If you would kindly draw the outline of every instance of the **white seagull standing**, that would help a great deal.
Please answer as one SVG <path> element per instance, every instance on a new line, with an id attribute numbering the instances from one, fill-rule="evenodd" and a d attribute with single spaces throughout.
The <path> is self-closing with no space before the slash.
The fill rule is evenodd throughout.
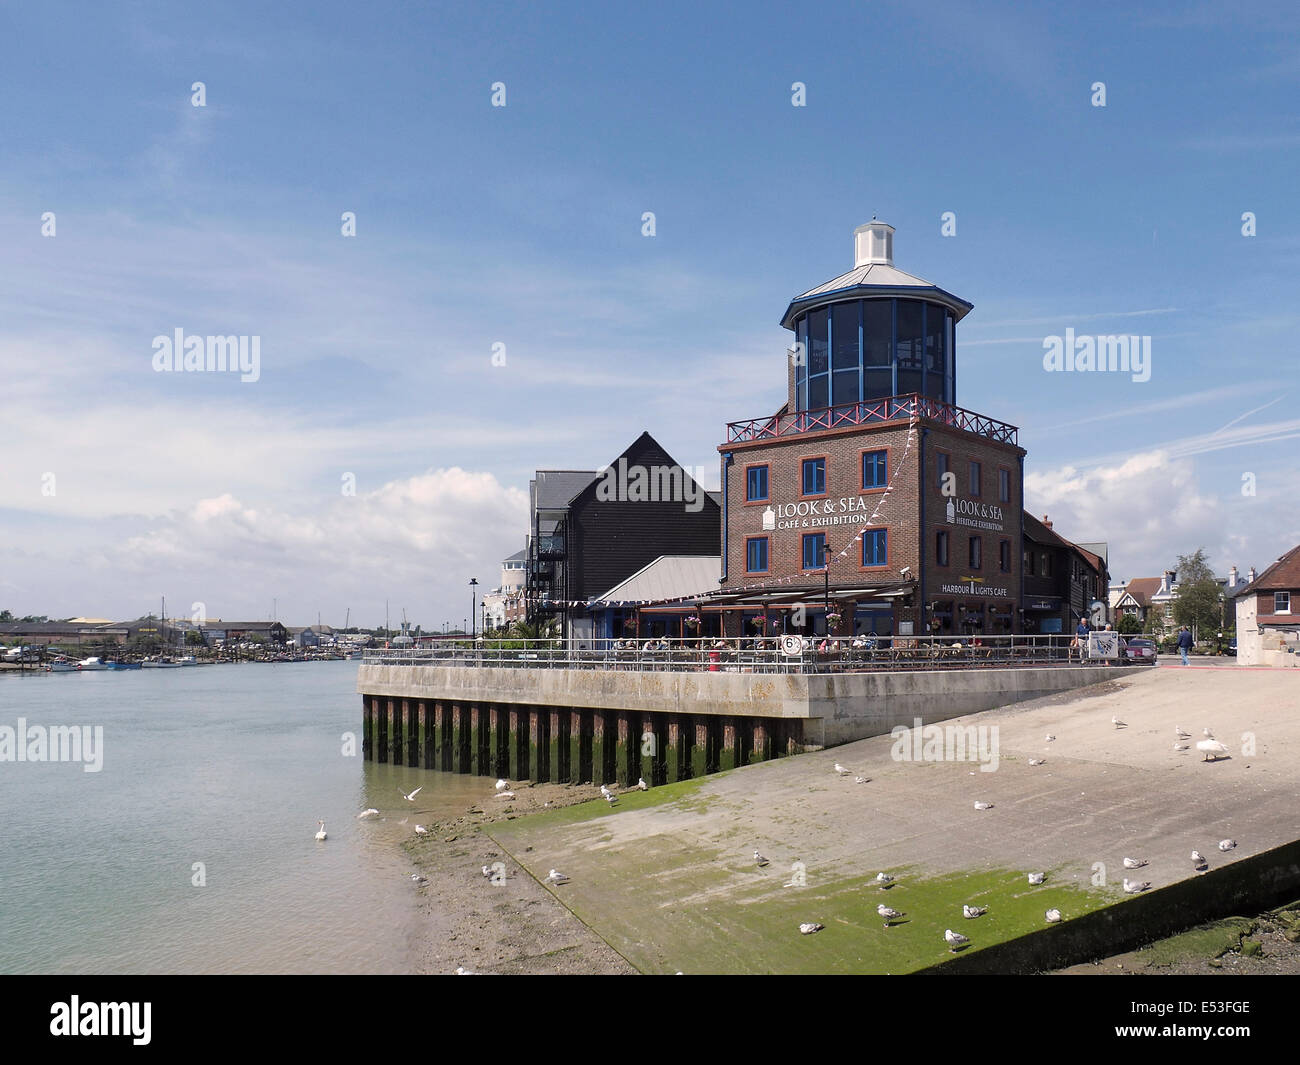
<path id="1" fill-rule="evenodd" d="M 1111 722 L 1116 729 L 1126 728 L 1128 724 L 1121 720 L 1116 716 L 1112 716 Z"/>
<path id="2" fill-rule="evenodd" d="M 1209 729 L 1204 729 L 1206 738 L 1201 740 L 1196 743 L 1197 750 L 1204 753 L 1203 761 L 1217 761 L 1220 757 L 1229 755 L 1230 751 L 1227 746 L 1213 738 Z"/>
<path id="3" fill-rule="evenodd" d="M 955 953 L 957 949 L 969 943 L 970 941 L 969 937 L 950 929 L 946 929 L 944 935 L 945 939 L 949 946 L 950 952 Z"/>
<path id="4" fill-rule="evenodd" d="M 875 878 L 876 883 L 883 889 L 887 888 L 893 883 L 895 878 L 891 875 L 880 871 Z"/>
<path id="5" fill-rule="evenodd" d="M 424 826 L 417 824 L 414 830 L 417 835 L 424 835 L 428 834 L 428 830 Z"/>
<path id="6" fill-rule="evenodd" d="M 411 802 L 415 802 L 415 796 L 422 790 L 422 786 L 418 787 L 408 794 L 401 791 L 399 786 L 399 791 L 405 800 Z"/>
<path id="7" fill-rule="evenodd" d="M 1204 856 L 1197 850 L 1193 850 L 1191 854 L 1191 860 L 1194 866 L 1198 868 L 1202 868 L 1208 865 L 1208 864 Z"/>
<path id="8" fill-rule="evenodd" d="M 568 883 L 569 877 L 552 868 L 545 879 L 556 884 Z"/>
<path id="9" fill-rule="evenodd" d="M 850 770 L 837 762 L 833 766 L 835 772 L 841 776 L 849 774 Z"/>
<path id="10" fill-rule="evenodd" d="M 893 920 L 902 918 L 905 914 L 881 903 L 877 908 L 878 915 L 884 919 L 884 927 L 889 928 Z"/>
<path id="11" fill-rule="evenodd" d="M 318 821 L 319 829 L 314 838 L 318 841 L 325 841 L 327 838 L 327 834 L 325 828 L 325 823 L 323 821 Z"/>
<path id="12" fill-rule="evenodd" d="M 643 777 L 639 777 L 638 781 L 637 786 L 639 790 L 644 791 L 648 790 L 648 786 L 646 782 Z"/>
<path id="13" fill-rule="evenodd" d="M 1046 742 L 1052 742 L 1057 738 L 1052 734 L 1048 734 L 1046 737 Z"/>
<path id="14" fill-rule="evenodd" d="M 600 787 L 601 796 L 608 800 L 613 797 L 613 793 L 606 785 L 602 784 Z"/>
<path id="15" fill-rule="evenodd" d="M 502 791 L 507 789 L 509 785 L 507 780 L 503 778 L 496 780 L 495 789 L 498 791 Z"/>
<path id="16" fill-rule="evenodd" d="M 763 867 L 769 865 L 769 860 L 757 850 L 755 850 L 753 856 L 755 862 L 758 867 Z"/>
<path id="17" fill-rule="evenodd" d="M 1179 726 L 1176 726 L 1175 731 L 1176 738 L 1181 740 L 1191 739 L 1191 734 L 1187 732 Z"/>

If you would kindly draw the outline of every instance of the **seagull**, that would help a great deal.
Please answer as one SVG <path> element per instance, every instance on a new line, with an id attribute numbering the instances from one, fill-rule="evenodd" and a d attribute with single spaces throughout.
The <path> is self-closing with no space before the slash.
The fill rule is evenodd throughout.
<path id="1" fill-rule="evenodd" d="M 327 838 L 327 834 L 325 828 L 325 823 L 322 821 L 318 821 L 319 829 L 314 838 L 318 841 L 325 841 Z"/>
<path id="2" fill-rule="evenodd" d="M 1148 864 L 1146 860 L 1126 857 L 1123 860 L 1123 867 L 1129 869 L 1135 869 L 1143 867 Z"/>
<path id="3" fill-rule="evenodd" d="M 887 888 L 893 883 L 895 878 L 891 875 L 880 871 L 875 878 L 876 883 L 883 889 Z"/>
<path id="4" fill-rule="evenodd" d="M 552 868 L 545 879 L 553 882 L 557 884 L 562 884 L 568 882 L 569 877 Z"/>
<path id="5" fill-rule="evenodd" d="M 357 819 L 366 819 L 380 815 L 379 812 L 376 808 L 368 808 L 357 815 Z"/>
<path id="6" fill-rule="evenodd" d="M 1202 854 L 1197 850 L 1193 850 L 1191 857 L 1192 864 L 1199 868 L 1206 866 L 1208 863 Z"/>
<path id="7" fill-rule="evenodd" d="M 944 932 L 945 939 L 949 945 L 950 952 L 955 953 L 959 947 L 966 945 L 970 942 L 969 937 L 949 929 Z"/>
<path id="8" fill-rule="evenodd" d="M 984 915 L 987 911 L 987 907 L 979 907 L 967 905 L 963 905 L 963 917 L 967 919 L 974 919 Z"/>
<path id="9" fill-rule="evenodd" d="M 1191 739 L 1191 734 L 1187 732 L 1179 726 L 1176 726 L 1175 730 L 1176 738 L 1180 740 Z"/>
<path id="10" fill-rule="evenodd" d="M 638 781 L 637 786 L 639 790 L 644 791 L 648 790 L 648 786 L 646 782 L 643 777 L 639 777 Z"/>
<path id="11" fill-rule="evenodd" d="M 758 867 L 763 867 L 769 865 L 769 860 L 756 849 L 753 856 L 755 862 Z"/>
<path id="12" fill-rule="evenodd" d="M 455 975 L 477 975 L 476 973 L 461 966 L 458 966 L 455 971 Z"/>
<path id="13" fill-rule="evenodd" d="M 849 774 L 851 771 L 838 762 L 834 764 L 834 771 L 841 776 Z"/>
<path id="14" fill-rule="evenodd" d="M 415 797 L 422 789 L 422 785 L 413 790 L 411 793 L 407 794 L 401 791 L 399 786 L 399 791 L 405 800 L 411 802 L 415 802 Z"/>
<path id="15" fill-rule="evenodd" d="M 512 800 L 517 797 L 515 792 L 510 790 L 498 792 L 495 796 L 496 799 Z"/>
<path id="16" fill-rule="evenodd" d="M 808 922 L 799 924 L 799 929 L 802 934 L 806 935 L 814 933 L 823 929 L 825 926 L 819 923 Z"/>
<path id="17" fill-rule="evenodd" d="M 415 833 L 418 835 L 423 835 L 428 834 L 428 830 L 424 826 L 417 824 L 415 827 Z"/>
<path id="18" fill-rule="evenodd" d="M 1197 742 L 1196 747 L 1198 751 L 1204 752 L 1203 761 L 1216 761 L 1222 756 L 1230 754 L 1229 747 L 1211 737 Z M 1209 735 L 1208 728 L 1205 734 Z"/>
<path id="19" fill-rule="evenodd" d="M 617 797 L 611 793 L 604 797 L 610 807 L 614 806 L 618 801 Z"/>
<path id="20" fill-rule="evenodd" d="M 868 778 L 861 776 L 855 776 L 855 783 L 862 784 L 870 782 L 870 778 Z"/>
<path id="21" fill-rule="evenodd" d="M 905 915 L 884 904 L 880 904 L 877 908 L 877 912 L 880 917 L 884 919 L 884 927 L 889 929 L 892 920 L 901 918 Z"/>
<path id="22" fill-rule="evenodd" d="M 482 875 L 486 878 L 491 878 L 493 871 L 491 867 L 485 865 L 481 867 Z"/>
<path id="23" fill-rule="evenodd" d="M 985 810 L 993 808 L 994 804 L 988 802 L 978 801 L 974 801 L 974 808 L 977 810 Z"/>
<path id="24" fill-rule="evenodd" d="M 1128 724 L 1121 720 L 1116 716 L 1112 716 L 1111 722 L 1116 729 L 1126 728 Z"/>
<path id="25" fill-rule="evenodd" d="M 1223 839 L 1218 844 L 1218 850 L 1225 852 L 1237 847 L 1236 841 L 1232 839 Z"/>
<path id="26" fill-rule="evenodd" d="M 1036 873 L 1028 873 L 1028 882 L 1032 885 L 1039 885 L 1043 883 L 1046 874 L 1042 872 Z"/>
<path id="27" fill-rule="evenodd" d="M 507 789 L 509 785 L 507 780 L 503 778 L 496 780 L 495 789 L 498 791 L 502 791 Z"/>
<path id="28" fill-rule="evenodd" d="M 1130 881 L 1126 876 L 1123 880 L 1123 888 L 1126 893 L 1140 893 L 1150 888 L 1150 882 Z"/>
<path id="29" fill-rule="evenodd" d="M 1052 734 L 1048 734 L 1046 737 L 1046 742 L 1052 742 L 1057 738 Z"/>
<path id="30" fill-rule="evenodd" d="M 600 791 L 603 797 L 608 800 L 613 797 L 613 793 L 606 785 L 602 784 L 600 787 Z"/>
<path id="31" fill-rule="evenodd" d="M 1175 742 L 1173 746 L 1173 749 L 1178 752 L 1184 752 L 1190 749 L 1188 744 Z"/>
<path id="32" fill-rule="evenodd" d="M 1034 759 L 1030 758 L 1028 762 L 1029 766 L 1040 766 L 1045 764 L 1046 759 Z"/>
<path id="33" fill-rule="evenodd" d="M 421 875 L 413 872 L 410 876 L 412 881 L 419 885 L 427 884 L 427 879 Z"/>
<path id="34" fill-rule="evenodd" d="M 1061 912 L 1056 908 L 1045 910 L 1045 918 L 1048 923 L 1059 923 L 1062 918 Z"/>

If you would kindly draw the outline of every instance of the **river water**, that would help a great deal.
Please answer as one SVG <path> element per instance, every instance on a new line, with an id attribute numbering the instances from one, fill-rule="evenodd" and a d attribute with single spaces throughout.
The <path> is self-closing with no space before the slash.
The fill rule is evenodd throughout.
<path id="1" fill-rule="evenodd" d="M 0 726 L 103 726 L 103 769 L 86 773 L 82 763 L 0 761 L 0 973 L 402 973 L 416 971 L 420 942 L 410 864 L 399 846 L 419 822 L 460 814 L 483 794 L 483 783 L 470 777 L 365 762 L 360 753 L 361 699 L 355 691 L 357 662 L 304 662 L 76 674 L 0 675 Z M 382 816 L 359 822 L 357 812 L 376 807 Z M 355 754 L 345 753 L 346 733 L 355 736 Z M 400 795 L 422 786 L 414 804 Z M 314 840 L 321 818 L 329 839 Z"/>

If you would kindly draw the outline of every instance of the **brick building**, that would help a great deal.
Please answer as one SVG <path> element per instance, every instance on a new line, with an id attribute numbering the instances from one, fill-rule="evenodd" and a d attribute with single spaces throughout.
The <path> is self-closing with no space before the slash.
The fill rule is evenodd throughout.
<path id="1" fill-rule="evenodd" d="M 1252 568 L 1248 582 L 1237 587 L 1230 593 L 1235 602 L 1239 662 L 1244 665 L 1261 665 L 1300 667 L 1300 545 L 1296 545 L 1256 577 Z"/>
<path id="2" fill-rule="evenodd" d="M 855 269 L 793 299 L 781 321 L 796 337 L 786 375 L 786 403 L 772 416 L 729 424 L 721 455 L 723 569 L 720 590 L 704 609 L 727 634 L 754 633 L 765 616 L 767 630 L 891 635 L 1004 633 L 1021 630 L 1024 454 L 1015 427 L 956 406 L 955 325 L 973 308 L 970 303 L 892 265 L 893 227 L 873 221 L 855 231 Z"/>

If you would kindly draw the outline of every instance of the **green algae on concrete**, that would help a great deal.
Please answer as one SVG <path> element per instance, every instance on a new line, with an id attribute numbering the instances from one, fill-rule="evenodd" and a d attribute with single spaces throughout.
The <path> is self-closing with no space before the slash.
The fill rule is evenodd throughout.
<path id="1" fill-rule="evenodd" d="M 1171 966 L 1189 960 L 1213 960 L 1242 947 L 1243 940 L 1255 930 L 1256 922 L 1242 917 L 1232 917 L 1195 928 L 1152 944 L 1134 953 L 1134 960 L 1153 967 Z"/>

